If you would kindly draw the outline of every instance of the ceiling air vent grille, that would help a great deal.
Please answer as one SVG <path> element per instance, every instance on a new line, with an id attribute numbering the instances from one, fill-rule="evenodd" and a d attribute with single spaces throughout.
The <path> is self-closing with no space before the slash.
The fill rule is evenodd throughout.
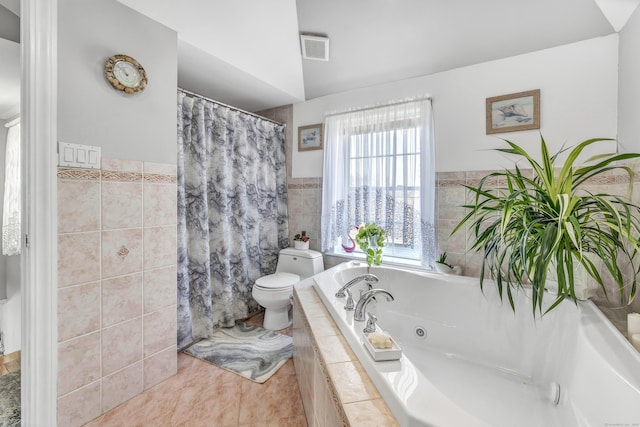
<path id="1" fill-rule="evenodd" d="M 314 36 L 306 35 L 301 35 L 302 54 L 303 58 L 308 59 L 327 61 L 329 60 L 329 39 L 325 37 Z"/>

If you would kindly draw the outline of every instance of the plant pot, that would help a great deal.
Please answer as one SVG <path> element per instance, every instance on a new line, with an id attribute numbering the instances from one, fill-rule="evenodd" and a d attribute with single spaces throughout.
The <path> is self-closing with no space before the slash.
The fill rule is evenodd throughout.
<path id="1" fill-rule="evenodd" d="M 435 268 L 437 272 L 447 274 L 453 274 L 453 268 L 450 267 L 444 264 L 437 262 L 435 264 Z"/>
<path id="2" fill-rule="evenodd" d="M 309 248 L 309 241 L 305 242 L 296 240 L 295 242 L 294 240 L 294 245 L 295 249 L 304 250 L 308 250 Z"/>
<path id="3" fill-rule="evenodd" d="M 462 267 L 455 265 L 457 266 L 450 267 L 444 264 L 437 262 L 435 264 L 435 268 L 437 272 L 445 274 L 457 275 L 461 275 L 462 271 Z"/>

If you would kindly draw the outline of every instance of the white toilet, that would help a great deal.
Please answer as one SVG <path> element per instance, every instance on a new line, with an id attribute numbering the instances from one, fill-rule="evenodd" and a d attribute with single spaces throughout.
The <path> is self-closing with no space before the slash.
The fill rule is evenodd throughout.
<path id="1" fill-rule="evenodd" d="M 272 330 L 278 330 L 290 326 L 291 320 L 289 316 L 290 298 L 293 292 L 293 285 L 304 279 L 324 270 L 322 253 L 311 250 L 301 250 L 290 248 L 280 250 L 275 273 L 257 279 L 253 287 L 252 296 L 265 310 L 263 327 Z"/>

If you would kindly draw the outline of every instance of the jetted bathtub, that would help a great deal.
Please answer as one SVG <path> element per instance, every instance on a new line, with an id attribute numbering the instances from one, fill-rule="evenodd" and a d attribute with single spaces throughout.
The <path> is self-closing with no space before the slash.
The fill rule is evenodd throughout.
<path id="1" fill-rule="evenodd" d="M 370 271 L 381 280 L 373 287 L 388 290 L 396 299 L 389 303 L 381 294 L 367 308 L 378 316 L 378 327 L 390 334 L 403 351 L 400 360 L 376 362 L 364 346 L 362 332 L 366 322 L 353 321 L 353 311 L 344 311 L 345 298 L 338 298 L 333 295 L 347 281 L 366 272 L 366 265 L 349 261 L 314 276 L 314 287 L 344 336 L 401 426 L 509 426 L 640 426 L 640 355 L 593 303 L 565 301 L 547 315 L 534 320 L 529 292 L 519 291 L 515 297 L 515 314 L 506 300 L 502 304 L 492 281 L 485 282 L 483 295 L 477 279 L 374 266 Z M 368 285 L 363 282 L 351 288 L 355 301 Z M 549 295 L 544 301 L 549 305 L 554 298 Z"/>

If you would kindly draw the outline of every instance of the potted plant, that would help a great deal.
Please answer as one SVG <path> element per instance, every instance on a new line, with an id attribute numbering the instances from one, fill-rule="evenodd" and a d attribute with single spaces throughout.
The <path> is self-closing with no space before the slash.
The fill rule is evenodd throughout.
<path id="1" fill-rule="evenodd" d="M 294 245 L 295 249 L 306 250 L 310 249 L 309 248 L 309 238 L 306 234 L 306 230 L 305 232 L 304 230 L 294 236 Z"/>
<path id="2" fill-rule="evenodd" d="M 447 255 L 446 251 L 442 253 L 441 252 L 440 256 L 436 262 L 435 268 L 436 267 L 437 272 L 448 274 L 452 274 L 453 270 L 453 266 L 446 262 Z"/>
<path id="3" fill-rule="evenodd" d="M 588 147 L 607 139 L 598 138 L 584 141 L 569 150 L 564 148 L 554 155 L 549 154 L 544 138 L 541 137 L 541 162 L 537 161 L 519 146 L 507 140 L 508 147 L 496 150 L 514 156 L 532 169 L 532 174 L 524 171 L 516 164 L 514 169 L 491 173 L 480 180 L 478 186 L 465 185 L 474 197 L 472 202 L 464 207 L 470 210 L 455 228 L 452 234 L 468 226 L 473 236 L 472 250 L 481 252 L 484 257 L 479 279 L 482 288 L 486 268 L 495 281 L 501 299 L 505 292 L 513 310 L 512 291 L 528 282 L 532 285 L 532 310 L 542 312 L 542 303 L 548 277 L 558 281 L 555 299 L 545 313 L 553 309 L 566 297 L 575 301 L 589 296 L 585 280 L 576 280 L 576 269 L 581 268 L 593 279 L 595 288 L 601 287 L 608 298 L 601 274 L 607 273 L 620 292 L 621 305 L 629 303 L 635 295 L 638 267 L 637 258 L 640 248 L 638 237 L 640 233 L 639 208 L 623 197 L 602 193 L 592 193 L 583 188 L 588 180 L 614 169 L 620 169 L 629 175 L 629 196 L 633 179 L 632 168 L 614 163 L 640 157 L 634 153 L 598 155 L 581 166 L 575 165 L 578 156 Z M 632 271 L 630 283 L 626 284 L 621 266 L 628 265 Z M 505 182 L 501 187 L 488 187 L 488 179 Z M 559 165 L 560 154 L 567 155 L 563 164 Z M 630 288 L 625 298 L 625 284 Z"/>
<path id="4" fill-rule="evenodd" d="M 374 223 L 367 223 L 359 226 L 355 240 L 357 244 L 366 256 L 368 267 L 370 268 L 372 263 L 379 266 L 382 262 L 383 250 L 386 237 L 386 231 Z"/>

